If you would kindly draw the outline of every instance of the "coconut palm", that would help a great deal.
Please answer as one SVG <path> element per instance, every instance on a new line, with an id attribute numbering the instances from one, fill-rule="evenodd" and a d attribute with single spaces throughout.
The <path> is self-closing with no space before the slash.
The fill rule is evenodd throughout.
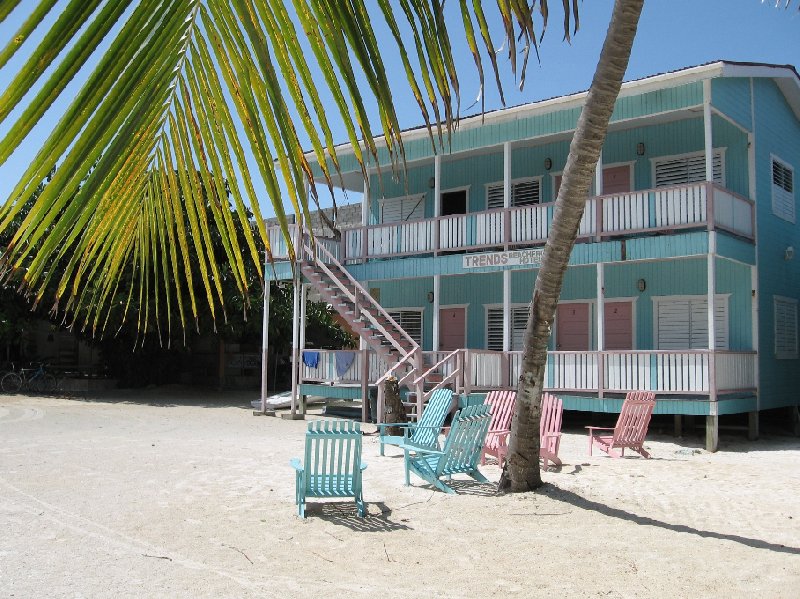
<path id="1" fill-rule="evenodd" d="M 441 0 L 291 0 L 190 0 L 70 0 L 0 98 L 0 124 L 8 131 L 0 142 L 0 165 L 8 159 L 76 76 L 86 79 L 0 209 L 0 233 L 9 228 L 36 187 L 55 166 L 53 178 L 14 232 L 2 261 L 3 277 L 18 278 L 22 290 L 40 299 L 52 288 L 55 308 L 82 315 L 84 325 L 101 332 L 110 311 L 139 305 L 137 320 L 143 329 L 161 313 L 177 310 L 176 318 L 184 328 L 197 316 L 199 302 L 207 302 L 213 314 L 224 313 L 220 265 L 211 250 L 212 233 L 222 237 L 227 269 L 246 298 L 245 261 L 261 266 L 254 238 L 268 242 L 257 199 L 262 190 L 269 196 L 285 236 L 289 235 L 280 186 L 284 187 L 296 214 L 308 216 L 306 189 L 314 174 L 302 146 L 303 135 L 330 186 L 340 168 L 328 120 L 340 117 L 363 173 L 367 162 L 388 150 L 396 167 L 403 167 L 403 146 L 373 19 L 382 19 L 390 31 L 435 149 L 440 147 L 458 111 L 459 85 Z M 616 0 L 606 43 L 570 149 L 543 263 L 534 290 L 508 461 L 500 487 L 519 492 L 538 487 L 539 403 L 547 343 L 564 274 L 609 119 L 625 71 L 643 0 Z M 518 47 L 536 50 L 533 9 L 541 11 L 543 33 L 548 17 L 548 2 L 496 1 L 514 71 Z M 482 49 L 486 49 L 499 87 L 500 81 L 490 28 L 480 0 L 459 0 L 464 32 L 483 82 Z M 8 63 L 22 42 L 41 24 L 57 0 L 41 0 L 0 51 L 0 69 Z M 563 0 L 565 37 L 578 25 L 578 0 Z M 256 217 L 242 241 L 237 238 L 229 201 L 243 224 L 249 207 Z M 376 101 L 381 129 L 372 130 L 367 103 L 370 96 Z M 0 3 L 0 22 L 19 4 L 19 0 Z M 99 61 L 90 69 L 89 58 L 100 53 Z M 385 138 L 380 149 L 374 138 L 378 132 Z"/>

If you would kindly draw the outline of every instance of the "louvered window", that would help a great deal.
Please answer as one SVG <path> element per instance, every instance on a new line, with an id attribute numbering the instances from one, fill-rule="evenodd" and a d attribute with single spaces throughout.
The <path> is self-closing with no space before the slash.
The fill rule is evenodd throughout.
<path id="1" fill-rule="evenodd" d="M 415 196 L 387 199 L 382 202 L 382 223 L 388 223 L 415 220 L 424 218 L 425 202 L 425 195 L 415 195 Z"/>
<path id="2" fill-rule="evenodd" d="M 706 179 L 705 170 L 705 155 L 701 153 L 691 155 L 654 160 L 655 172 L 655 187 L 671 186 L 703 181 Z M 715 151 L 713 157 L 713 181 L 720 185 L 724 185 L 724 181 L 722 165 L 722 151 Z"/>
<path id="3" fill-rule="evenodd" d="M 775 353 L 776 359 L 798 359 L 798 319 L 797 300 L 774 296 Z"/>
<path id="4" fill-rule="evenodd" d="M 792 167 L 776 158 L 772 158 L 772 205 L 773 213 L 783 219 L 795 223 L 795 207 L 793 177 L 793 171 Z"/>
<path id="5" fill-rule="evenodd" d="M 512 181 L 511 188 L 511 206 L 524 206 L 538 204 L 541 200 L 541 191 L 540 178 L 533 178 L 531 179 L 523 179 Z M 488 184 L 486 187 L 487 209 L 503 208 L 504 204 L 503 182 Z"/>
<path id="6" fill-rule="evenodd" d="M 708 349 L 708 321 L 707 298 L 654 298 L 655 308 L 657 349 L 667 350 Z M 728 329 L 728 305 L 727 296 L 717 296 L 715 303 L 715 349 L 727 349 L 729 344 Z"/>
<path id="7" fill-rule="evenodd" d="M 387 310 L 388 314 L 400 325 L 416 343 L 422 346 L 422 310 Z"/>
<path id="8" fill-rule="evenodd" d="M 510 313 L 510 324 L 511 328 L 510 333 L 510 351 L 522 351 L 524 343 L 524 336 L 527 324 L 529 313 L 529 306 L 520 306 L 512 307 Z M 487 349 L 495 351 L 502 351 L 503 347 L 503 307 L 493 307 L 487 309 Z"/>

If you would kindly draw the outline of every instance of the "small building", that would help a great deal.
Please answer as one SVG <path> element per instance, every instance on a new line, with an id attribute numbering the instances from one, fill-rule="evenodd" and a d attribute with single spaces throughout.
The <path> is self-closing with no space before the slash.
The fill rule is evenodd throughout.
<path id="1" fill-rule="evenodd" d="M 612 117 L 591 194 L 566 276 L 551 341 L 544 386 L 562 397 L 565 409 L 598 412 L 617 412 L 626 390 L 653 390 L 659 399 L 655 413 L 707 417 L 707 446 L 716 449 L 719 415 L 749 413 L 751 435 L 757 435 L 759 410 L 799 405 L 798 302 L 800 295 L 800 262 L 794 175 L 800 160 L 800 77 L 793 66 L 721 61 L 624 83 Z M 408 169 L 399 179 L 391 173 L 388 151 L 380 151 L 380 171 L 372 164 L 366 186 L 352 153 L 344 146 L 338 149 L 345 189 L 363 193 L 360 225 L 343 231 L 340 240 L 319 238 L 313 246 L 306 240 L 299 273 L 303 287 L 312 286 L 362 335 L 362 348 L 347 371 L 337 352 L 319 352 L 314 360 L 299 361 L 298 392 L 320 394 L 315 385 L 337 383 L 335 392 L 361 397 L 388 372 L 398 375 L 420 404 L 435 385 L 448 384 L 467 396 L 490 388 L 516 386 L 530 299 L 570 143 L 586 92 L 501 110 L 461 120 L 444 153 L 435 154 L 425 127 L 403 133 Z M 286 254 L 278 231 L 270 231 L 276 258 Z M 290 264 L 277 264 L 276 278 L 292 279 Z"/>

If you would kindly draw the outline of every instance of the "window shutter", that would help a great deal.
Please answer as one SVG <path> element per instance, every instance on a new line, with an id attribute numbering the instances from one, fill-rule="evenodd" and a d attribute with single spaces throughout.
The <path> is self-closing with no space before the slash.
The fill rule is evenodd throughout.
<path id="1" fill-rule="evenodd" d="M 669 350 L 702 349 L 708 349 L 708 325 L 707 302 L 705 298 L 691 298 L 658 301 L 657 318 L 658 333 L 657 344 L 658 349 Z M 728 318 L 728 303 L 726 297 L 718 297 L 715 303 L 715 349 L 727 349 L 729 345 Z"/>
<path id="2" fill-rule="evenodd" d="M 416 196 L 388 199 L 383 201 L 382 206 L 382 223 L 400 222 L 420 219 L 424 218 L 425 199 L 425 195 L 417 195 Z"/>
<path id="3" fill-rule="evenodd" d="M 775 355 L 777 359 L 794 359 L 798 358 L 798 325 L 797 304 L 796 300 L 774 297 L 775 348 Z"/>
<path id="4" fill-rule="evenodd" d="M 387 310 L 388 314 L 399 324 L 417 344 L 422 345 L 422 310 Z"/>
<path id="5" fill-rule="evenodd" d="M 512 182 L 511 189 L 511 206 L 523 206 L 539 204 L 541 200 L 540 180 L 538 178 Z M 491 209 L 502 208 L 504 205 L 503 182 L 486 185 L 487 209 Z"/>
<path id="6" fill-rule="evenodd" d="M 671 186 L 703 181 L 705 180 L 705 156 L 701 154 L 693 156 L 680 157 L 663 160 L 655 161 L 655 187 Z M 713 157 L 713 181 L 720 185 L 724 184 L 722 173 L 722 153 L 715 150 Z"/>
<path id="7" fill-rule="evenodd" d="M 519 351 L 523 350 L 524 344 L 524 337 L 530 310 L 528 306 L 512 308 L 511 315 L 511 324 L 512 328 L 511 343 L 511 351 Z"/>
<path id="8" fill-rule="evenodd" d="M 783 219 L 791 222 L 795 222 L 795 206 L 793 184 L 793 170 L 787 165 L 776 159 L 772 160 L 772 203 L 773 213 Z"/>
<path id="9" fill-rule="evenodd" d="M 503 308 L 489 308 L 487 311 L 487 349 L 494 351 L 502 351 L 503 347 Z"/>

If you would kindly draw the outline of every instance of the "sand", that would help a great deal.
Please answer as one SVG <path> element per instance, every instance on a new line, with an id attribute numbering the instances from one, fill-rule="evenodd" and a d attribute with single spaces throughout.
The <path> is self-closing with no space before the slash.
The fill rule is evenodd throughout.
<path id="1" fill-rule="evenodd" d="M 364 437 L 366 519 L 357 519 L 352 501 L 324 500 L 310 503 L 306 521 L 294 515 L 294 474 L 287 462 L 302 453 L 305 422 L 253 416 L 248 395 L 192 394 L 177 390 L 117 393 L 96 401 L 0 396 L 0 597 L 464 597 L 505 596 L 594 597 L 799 597 L 800 593 L 800 446 L 797 437 L 771 436 L 751 443 L 738 436 L 722 437 L 722 451 L 712 455 L 699 448 L 700 439 L 689 441 L 651 434 L 646 445 L 654 459 L 587 457 L 585 434 L 579 428 L 565 431 L 561 452 L 563 469 L 543 474 L 548 485 L 539 493 L 496 497 L 493 486 L 457 480 L 458 495 L 445 495 L 412 476 L 412 487 L 403 487 L 403 460 L 393 447 L 381 459 L 375 437 Z M 500 478 L 498 466 L 488 465 L 481 470 L 492 482 Z"/>

